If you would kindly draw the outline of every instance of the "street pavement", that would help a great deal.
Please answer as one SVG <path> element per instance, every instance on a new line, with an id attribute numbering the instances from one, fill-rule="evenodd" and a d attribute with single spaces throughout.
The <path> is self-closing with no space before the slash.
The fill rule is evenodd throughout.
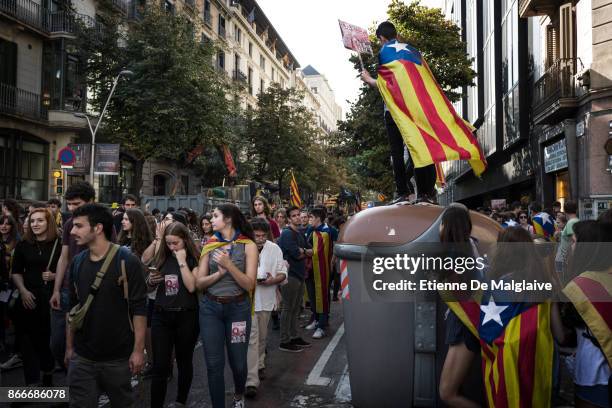
<path id="1" fill-rule="evenodd" d="M 255 399 L 247 400 L 247 407 L 252 408 L 277 408 L 281 407 L 302 408 L 318 407 L 339 408 L 350 407 L 350 391 L 347 370 L 347 363 L 341 302 L 334 302 L 331 307 L 330 328 L 323 339 L 317 340 L 311 338 L 313 331 L 302 330 L 304 339 L 312 343 L 312 347 L 299 353 L 287 353 L 279 350 L 279 330 L 273 330 L 270 322 L 268 341 L 268 355 L 266 365 L 266 378 L 262 381 Z M 203 349 L 199 341 L 194 354 L 194 378 L 187 403 L 187 407 L 211 407 Z M 137 407 L 142 408 L 149 407 L 150 380 L 142 380 L 134 389 L 137 399 Z M 2 386 L 23 386 L 23 369 L 17 368 L 2 373 Z M 226 362 L 225 377 L 227 406 L 231 406 L 233 391 L 233 382 L 228 362 Z M 176 393 L 176 365 L 173 370 L 174 376 L 168 385 L 167 404 L 173 403 Z M 57 373 L 54 377 L 55 385 L 60 386 L 65 384 L 64 374 Z M 306 323 L 310 313 L 303 312 L 300 323 Z M 31 404 L 27 406 L 42 406 L 39 404 Z"/>

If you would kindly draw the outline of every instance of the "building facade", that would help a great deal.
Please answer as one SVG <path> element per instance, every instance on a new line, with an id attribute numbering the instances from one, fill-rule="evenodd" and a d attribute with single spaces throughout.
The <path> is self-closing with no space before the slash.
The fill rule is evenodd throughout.
<path id="1" fill-rule="evenodd" d="M 308 87 L 315 96 L 319 103 L 320 107 L 319 114 L 317 119 L 321 128 L 327 133 L 337 130 L 337 122 L 342 120 L 342 110 L 335 100 L 335 94 L 326 77 L 320 73 L 312 66 L 310 64 L 301 71 L 303 75 L 304 81 Z"/>
<path id="2" fill-rule="evenodd" d="M 478 74 L 475 85 L 462 90 L 464 97 L 456 106 L 463 116 L 477 127 L 476 134 L 487 158 L 488 168 L 480 180 L 475 178 L 464 161 L 447 164 L 447 186 L 441 196 L 441 202 L 461 201 L 471 206 L 488 206 L 493 199 L 519 200 L 526 204 L 535 200 L 549 207 L 554 201 L 577 200 L 580 204 L 581 212 L 585 218 L 590 218 L 610 207 L 612 202 L 612 178 L 610 160 L 603 147 L 610 134 L 612 123 L 612 50 L 612 1 L 582 0 L 578 1 L 550 0 L 448 0 L 445 7 L 446 16 L 459 25 L 475 70 Z"/>
<path id="3" fill-rule="evenodd" d="M 0 199 L 11 197 L 26 200 L 44 200 L 60 196 L 52 174 L 59 169 L 58 151 L 72 143 L 91 144 L 91 136 L 85 119 L 73 115 L 86 112 L 86 89 L 79 72 L 80 63 L 75 44 L 79 21 L 90 27 L 96 26 L 97 5 L 95 0 L 76 1 L 71 4 L 57 3 L 51 0 L 0 1 Z M 317 117 L 327 118 L 328 113 L 321 113 L 322 103 L 299 70 L 300 65 L 255 0 L 162 0 L 164 8 L 171 13 L 181 13 L 193 20 L 203 41 L 214 41 L 222 46 L 212 62 L 236 87 L 237 93 L 230 95 L 243 109 L 256 108 L 258 94 L 275 82 L 284 87 L 297 87 L 305 93 L 304 102 Z M 127 193 L 146 195 L 198 194 L 201 190 L 201 179 L 179 163 L 151 160 L 144 163 L 141 190 L 136 192 L 135 159 L 127 152 L 121 151 L 119 175 L 101 175 L 93 178 L 100 202 L 117 202 Z M 128 21 L 137 21 L 149 3 L 143 0 L 113 0 L 113 4 L 123 13 Z M 89 178 L 82 176 L 66 176 L 64 187 L 75 180 Z M 319 125 L 327 130 L 333 121 L 320 119 Z"/>

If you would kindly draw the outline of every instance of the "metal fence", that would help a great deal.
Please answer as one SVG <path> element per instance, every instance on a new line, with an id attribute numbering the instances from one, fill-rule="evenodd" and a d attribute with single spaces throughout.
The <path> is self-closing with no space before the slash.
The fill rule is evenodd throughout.
<path id="1" fill-rule="evenodd" d="M 4 83 L 0 83 L 0 112 L 15 115 L 22 116 L 34 119 L 46 119 L 46 110 L 42 108 L 40 97 L 40 95 L 35 93 L 24 90 Z"/>
<path id="2" fill-rule="evenodd" d="M 533 104 L 534 112 L 538 113 L 550 106 L 553 102 L 562 98 L 572 98 L 576 96 L 575 82 L 576 66 L 577 62 L 575 58 L 560 58 L 551 65 L 542 76 L 534 85 Z"/>
<path id="3" fill-rule="evenodd" d="M 30 26 L 46 32 L 45 19 L 46 14 L 45 9 L 38 4 L 30 0 L 0 0 L 0 11 Z"/>

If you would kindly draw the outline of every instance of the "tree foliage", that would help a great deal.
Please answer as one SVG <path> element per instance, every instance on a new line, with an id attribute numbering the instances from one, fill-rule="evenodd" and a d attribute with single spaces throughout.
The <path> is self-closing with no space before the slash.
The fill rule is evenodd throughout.
<path id="1" fill-rule="evenodd" d="M 419 50 L 428 63 L 434 75 L 449 99 L 454 102 L 460 98 L 462 87 L 471 85 L 476 74 L 471 68 L 471 61 L 466 52 L 465 43 L 461 41 L 459 28 L 445 18 L 440 9 L 428 8 L 417 1 L 407 4 L 400 0 L 393 0 L 388 9 L 388 19 L 396 26 L 400 40 L 407 42 Z M 383 117 L 383 103 L 378 91 L 363 84 L 358 100 L 353 103 L 345 121 L 341 123 L 332 143 L 336 152 L 348 158 L 348 168 L 354 176 L 352 181 L 370 190 L 390 195 L 394 191 L 394 187 L 390 155 Z M 371 29 L 374 55 L 369 57 L 362 55 L 366 69 L 374 75 L 377 64 L 377 56 L 380 46 Z M 358 73 L 361 69 L 357 58 L 352 56 L 351 61 Z"/>
<path id="2" fill-rule="evenodd" d="M 262 181 L 272 181 L 278 183 L 282 195 L 288 194 L 284 185 L 288 185 L 289 170 L 293 170 L 302 190 L 324 191 L 338 187 L 344 178 L 338 168 L 338 161 L 329 154 L 324 133 L 316 124 L 313 114 L 303 104 L 304 93 L 293 88 L 283 89 L 278 83 L 274 83 L 266 90 L 259 94 L 257 108 L 249 116 L 246 137 L 247 142 L 246 156 L 250 162 L 253 180 Z"/>
<path id="3" fill-rule="evenodd" d="M 85 69 L 89 91 L 93 96 L 88 102 L 94 111 L 101 112 L 115 77 L 121 70 L 127 69 L 135 73 L 131 78 L 120 80 L 104 118 L 104 134 L 111 140 L 122 144 L 123 148 L 132 153 L 142 165 L 145 160 L 153 158 L 174 160 L 178 165 L 184 163 L 187 152 L 199 145 L 215 145 L 222 141 L 227 130 L 226 121 L 230 111 L 226 97 L 227 85 L 214 68 L 212 63 L 215 50 L 212 44 L 201 42 L 194 37 L 195 27 L 188 19 L 180 15 L 172 15 L 152 6 L 139 23 L 128 25 L 110 13 L 106 17 L 105 35 L 101 38 L 93 29 L 85 38 L 81 47 L 86 64 Z"/>

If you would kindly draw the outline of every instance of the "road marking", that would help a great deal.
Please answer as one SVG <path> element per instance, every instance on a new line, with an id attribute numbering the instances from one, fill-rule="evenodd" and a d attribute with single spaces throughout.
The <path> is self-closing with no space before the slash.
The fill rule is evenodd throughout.
<path id="1" fill-rule="evenodd" d="M 335 392 L 335 396 L 336 402 L 344 403 L 345 402 L 350 402 L 352 397 L 351 392 L 348 371 L 348 365 L 346 365 L 341 378 L 339 382 Z"/>
<path id="2" fill-rule="evenodd" d="M 340 340 L 344 333 L 344 322 L 338 329 L 332 339 L 323 352 L 315 365 L 308 376 L 305 385 L 327 386 L 331 383 L 332 379 L 327 377 L 321 377 L 322 372 L 338 344 Z"/>

